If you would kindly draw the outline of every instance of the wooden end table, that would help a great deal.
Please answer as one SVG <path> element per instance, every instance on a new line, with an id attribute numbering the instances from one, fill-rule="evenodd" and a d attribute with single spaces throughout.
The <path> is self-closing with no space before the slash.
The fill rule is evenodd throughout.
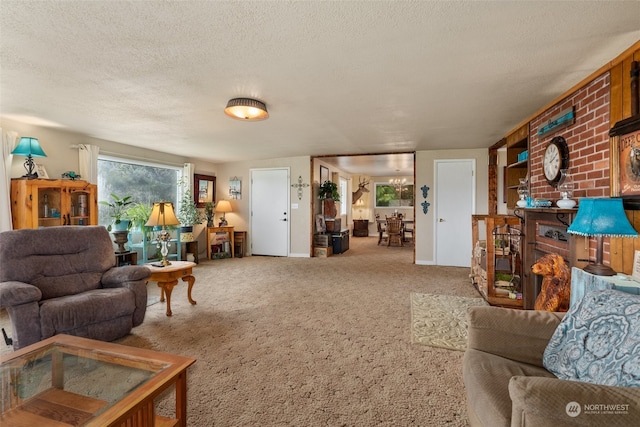
<path id="1" fill-rule="evenodd" d="M 143 264 L 151 271 L 151 275 L 147 281 L 155 281 L 161 289 L 160 301 L 164 303 L 166 295 L 166 316 L 172 316 L 171 305 L 171 294 L 174 286 L 178 284 L 179 278 L 188 283 L 188 292 L 187 294 L 189 302 L 194 306 L 197 302 L 190 297 L 192 289 L 195 282 L 195 278 L 192 274 L 192 269 L 197 263 L 186 261 L 172 261 L 171 264 L 165 267 L 158 267 L 151 264 Z"/>

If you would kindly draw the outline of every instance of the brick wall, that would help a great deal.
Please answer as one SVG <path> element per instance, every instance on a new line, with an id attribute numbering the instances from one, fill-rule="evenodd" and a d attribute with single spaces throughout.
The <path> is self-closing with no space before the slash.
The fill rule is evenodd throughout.
<path id="1" fill-rule="evenodd" d="M 529 149 L 530 185 L 532 197 L 552 200 L 554 202 L 560 198 L 558 191 L 547 183 L 542 170 L 542 158 L 548 142 L 555 136 L 562 136 L 567 142 L 569 149 L 569 170 L 575 186 L 574 199 L 585 197 L 610 197 L 609 169 L 610 151 L 610 141 L 608 133 L 610 129 L 610 73 L 605 73 L 583 88 L 577 91 L 530 122 L 530 142 Z M 574 106 L 575 116 L 575 124 L 539 138 L 536 131 L 553 117 L 571 106 Z M 596 258 L 596 241 L 592 237 L 589 241 L 589 256 L 592 261 Z M 610 257 L 609 239 L 605 239 L 604 250 L 604 259 L 607 264 Z"/>
<path id="2" fill-rule="evenodd" d="M 609 169 L 609 138 L 608 134 L 610 127 L 609 107 L 610 103 L 610 84 L 609 73 L 605 73 L 583 88 L 577 91 L 530 122 L 530 143 L 529 147 L 530 187 L 532 197 L 555 201 L 560 198 L 558 191 L 547 183 L 542 170 L 542 158 L 548 142 L 555 136 L 562 136 L 567 142 L 569 149 L 569 172 L 573 179 L 575 187 L 574 198 L 587 197 L 605 197 L 610 195 Z M 553 117 L 573 105 L 575 113 L 575 124 L 538 138 L 537 131 Z"/>

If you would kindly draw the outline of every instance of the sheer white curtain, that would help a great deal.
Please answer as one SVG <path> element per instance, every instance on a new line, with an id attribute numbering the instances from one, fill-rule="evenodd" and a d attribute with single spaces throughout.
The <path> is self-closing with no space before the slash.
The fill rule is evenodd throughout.
<path id="1" fill-rule="evenodd" d="M 81 179 L 93 184 L 97 184 L 98 176 L 98 162 L 99 148 L 100 147 L 86 144 L 78 144 L 79 154 L 79 174 L 81 175 Z"/>
<path id="2" fill-rule="evenodd" d="M 14 148 L 17 137 L 17 132 L 12 131 L 4 132 L 0 127 L 1 142 L 0 177 L 0 232 L 11 230 L 12 226 L 10 192 L 11 178 L 12 152 Z"/>
<path id="3" fill-rule="evenodd" d="M 193 190 L 194 179 L 193 177 L 195 168 L 195 164 L 191 163 L 184 163 L 183 168 L 183 174 L 182 179 L 183 185 L 182 192 L 183 192 L 189 189 Z"/>

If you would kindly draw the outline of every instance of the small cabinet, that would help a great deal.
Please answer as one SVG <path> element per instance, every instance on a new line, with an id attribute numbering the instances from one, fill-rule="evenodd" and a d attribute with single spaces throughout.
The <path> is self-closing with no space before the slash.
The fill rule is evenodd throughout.
<path id="1" fill-rule="evenodd" d="M 368 237 L 369 233 L 369 221 L 366 219 L 360 219 L 356 220 L 353 220 L 354 224 L 353 231 L 353 236 L 356 237 Z"/>
<path id="2" fill-rule="evenodd" d="M 97 188 L 95 184 L 91 184 L 85 181 L 77 180 L 47 179 L 32 179 L 19 178 L 11 180 L 11 205 L 13 229 L 33 228 L 66 225 L 97 225 L 98 221 L 97 214 Z"/>
<path id="3" fill-rule="evenodd" d="M 472 224 L 473 252 L 470 277 L 473 284 L 489 304 L 499 306 L 515 308 L 522 308 L 523 304 L 522 263 L 521 249 L 522 243 L 522 237 L 520 221 L 518 217 L 506 215 L 472 215 Z"/>

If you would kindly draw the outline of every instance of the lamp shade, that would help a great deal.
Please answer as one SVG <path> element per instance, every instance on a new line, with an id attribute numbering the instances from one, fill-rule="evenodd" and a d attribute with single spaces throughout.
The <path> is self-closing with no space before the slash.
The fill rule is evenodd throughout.
<path id="1" fill-rule="evenodd" d="M 38 139 L 30 137 L 21 137 L 19 144 L 14 149 L 11 154 L 24 156 L 29 157 L 47 157 L 46 155 L 40 146 Z"/>
<path id="2" fill-rule="evenodd" d="M 580 200 L 578 211 L 574 220 L 567 230 L 568 233 L 585 236 L 618 237 L 636 237 L 639 235 L 629 222 L 624 211 L 623 203 L 621 198 L 584 198 Z"/>
<path id="3" fill-rule="evenodd" d="M 230 202 L 226 200 L 221 200 L 216 204 L 215 209 L 216 212 L 225 213 L 232 212 L 232 210 Z"/>
<path id="4" fill-rule="evenodd" d="M 153 205 L 152 212 L 145 226 L 162 226 L 179 225 L 180 223 L 176 216 L 174 212 L 173 205 L 171 202 L 155 202 Z"/>
<path id="5" fill-rule="evenodd" d="M 228 103 L 224 111 L 227 115 L 235 119 L 253 121 L 266 120 L 269 116 L 266 106 L 263 102 L 254 99 L 246 98 L 235 98 L 228 101 Z"/>

